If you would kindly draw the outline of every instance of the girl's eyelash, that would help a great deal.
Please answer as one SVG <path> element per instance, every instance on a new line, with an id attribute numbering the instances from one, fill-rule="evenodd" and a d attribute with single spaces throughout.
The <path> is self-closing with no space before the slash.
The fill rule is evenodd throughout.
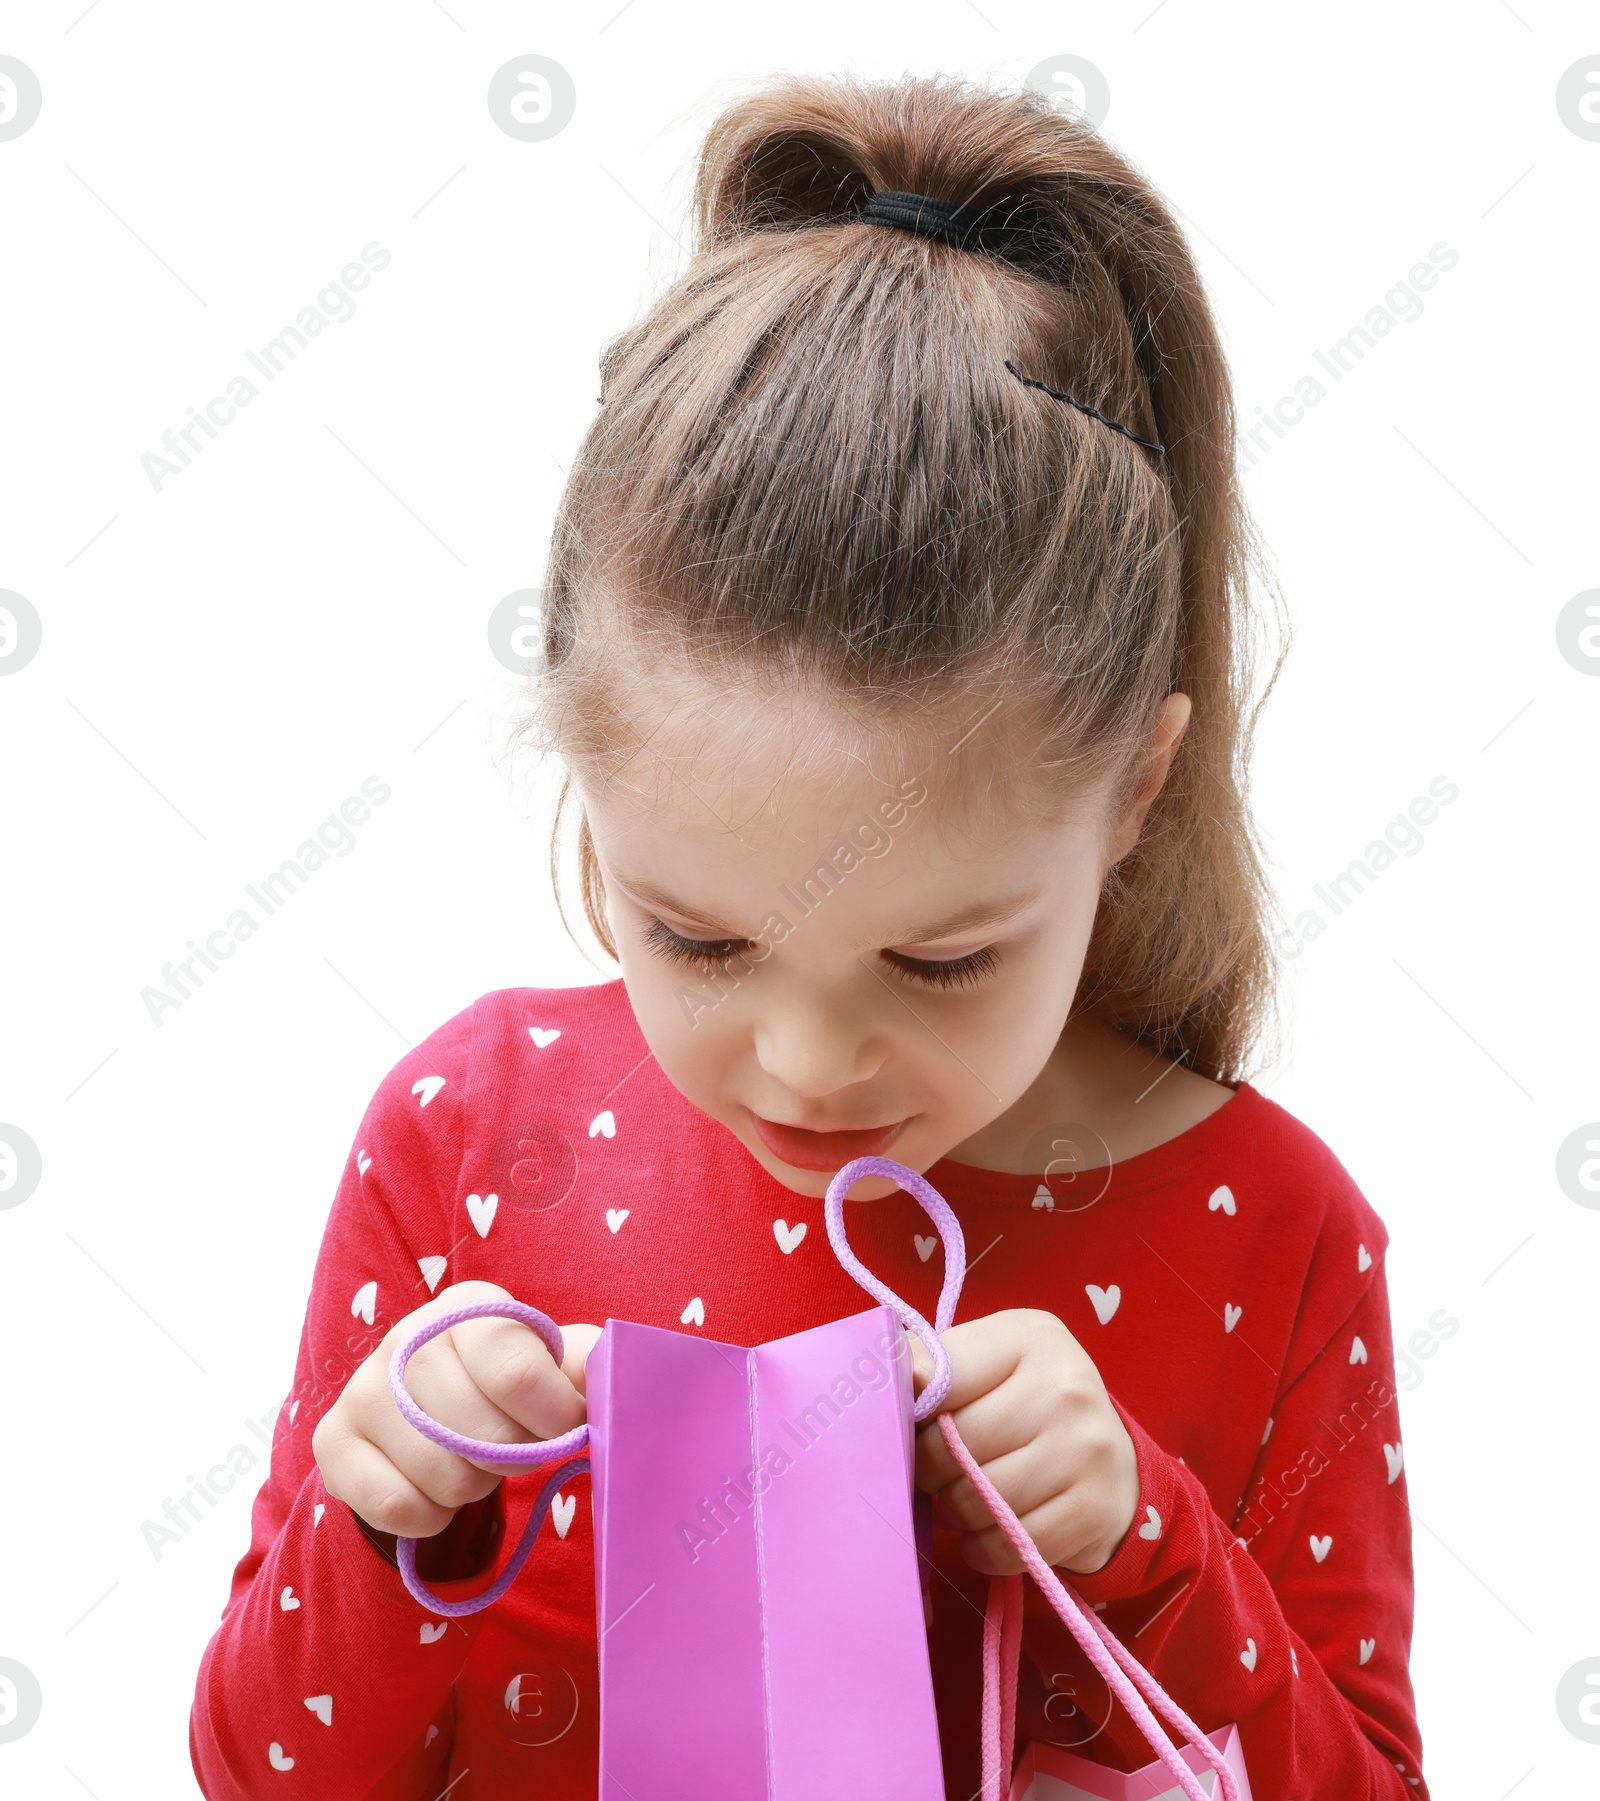
<path id="1" fill-rule="evenodd" d="M 908 957 L 901 953 L 884 951 L 882 955 L 902 975 L 934 987 L 951 988 L 977 985 L 996 968 L 998 959 L 993 947 L 985 947 L 957 958 L 944 960 L 927 960 Z"/>
<path id="2" fill-rule="evenodd" d="M 669 960 L 692 968 L 702 975 L 712 975 L 725 971 L 732 959 L 748 941 L 728 939 L 700 940 L 684 937 L 658 919 L 652 921 L 644 933 L 645 940 L 656 952 Z"/>
<path id="3" fill-rule="evenodd" d="M 998 960 L 993 947 L 985 947 L 958 958 L 942 960 L 917 959 L 901 953 L 885 951 L 880 954 L 901 977 L 932 987 L 949 988 L 975 985 L 995 970 Z M 685 937 L 657 918 L 647 927 L 643 937 L 656 953 L 708 976 L 724 972 L 735 956 L 745 949 L 749 941 L 729 939 L 702 940 Z"/>

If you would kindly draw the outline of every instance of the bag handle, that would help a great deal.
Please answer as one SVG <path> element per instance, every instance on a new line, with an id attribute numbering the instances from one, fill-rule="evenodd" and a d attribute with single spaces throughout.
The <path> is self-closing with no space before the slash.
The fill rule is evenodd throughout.
<path id="1" fill-rule="evenodd" d="M 1093 1613 L 1086 1614 L 961 1439 L 951 1412 L 939 1411 L 938 1426 L 947 1446 L 1064 1624 L 1128 1712 L 1189 1801 L 1209 1801 L 1197 1779 L 1155 1716 L 1158 1711 L 1215 1769 L 1225 1801 L 1239 1801 L 1238 1782 L 1213 1743 Z M 830 1241 L 844 1269 L 920 1338 L 935 1361 L 935 1375 L 913 1409 L 913 1418 L 924 1419 L 944 1402 L 952 1382 L 949 1354 L 925 1319 L 862 1266 L 848 1244 L 843 1223 L 843 1200 L 853 1183 L 871 1175 L 889 1178 L 911 1195 L 935 1223 L 946 1250 L 946 1272 L 936 1315 L 937 1332 L 950 1329 L 967 1266 L 960 1224 L 946 1201 L 917 1173 L 891 1159 L 871 1156 L 846 1163 L 831 1180 L 825 1198 L 825 1220 Z M 1021 1577 L 991 1577 L 984 1640 L 983 1771 L 982 1801 L 1008 1801 L 1021 1625 Z"/>
<path id="2" fill-rule="evenodd" d="M 428 1319 L 395 1348 L 389 1366 L 389 1389 L 402 1416 L 418 1431 L 433 1442 L 459 1456 L 491 1464 L 535 1466 L 570 1457 L 548 1477 L 537 1496 L 522 1535 L 504 1571 L 488 1589 L 468 1599 L 453 1602 L 433 1594 L 416 1573 L 416 1539 L 398 1537 L 396 1558 L 403 1582 L 413 1598 L 438 1616 L 462 1618 L 488 1607 L 510 1587 L 528 1557 L 552 1500 L 566 1481 L 589 1470 L 587 1423 L 553 1439 L 508 1444 L 470 1438 L 435 1421 L 417 1405 L 403 1384 L 406 1365 L 418 1349 L 453 1326 L 478 1317 L 512 1318 L 536 1332 L 558 1365 L 564 1360 L 564 1346 L 560 1330 L 545 1313 L 507 1297 L 465 1304 Z"/>
<path id="3" fill-rule="evenodd" d="M 951 1387 L 952 1373 L 948 1351 L 936 1334 L 950 1329 L 966 1274 L 966 1256 L 961 1226 L 949 1204 L 922 1176 L 889 1158 L 869 1157 L 847 1163 L 831 1181 L 825 1195 L 824 1213 L 827 1233 L 838 1260 L 854 1280 L 894 1313 L 904 1327 L 916 1334 L 934 1361 L 934 1374 L 912 1409 L 913 1419 L 924 1420 L 936 1411 Z M 874 1175 L 886 1176 L 914 1197 L 935 1224 L 945 1251 L 945 1274 L 933 1326 L 862 1264 L 849 1245 L 843 1223 L 843 1201 L 853 1182 Z"/>

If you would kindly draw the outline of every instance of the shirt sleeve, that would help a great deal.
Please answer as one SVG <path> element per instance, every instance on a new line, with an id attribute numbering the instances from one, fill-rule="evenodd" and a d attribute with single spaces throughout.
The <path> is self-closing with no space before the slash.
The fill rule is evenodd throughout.
<path id="1" fill-rule="evenodd" d="M 1258 1796 L 1294 1795 L 1305 1801 L 1395 1801 L 1402 1796 L 1427 1796 L 1409 1667 L 1412 1614 L 1411 1540 L 1386 1288 L 1380 1263 L 1343 1325 L 1278 1396 L 1235 1527 L 1218 1516 L 1199 1477 L 1164 1449 L 1114 1400 L 1137 1449 L 1141 1490 L 1135 1524 L 1106 1567 L 1069 1581 L 1186 1712 L 1207 1730 L 1236 1721 L 1253 1789 Z M 1151 1755 L 1121 1709 L 1112 1735 L 1137 1766 Z"/>
<path id="2" fill-rule="evenodd" d="M 295 1792 L 325 1801 L 391 1801 L 437 1791 L 450 1748 L 452 1688 L 477 1636 L 482 1615 L 446 1622 L 413 1601 L 389 1556 L 394 1541 L 364 1529 L 351 1509 L 325 1490 L 310 1446 L 314 1426 L 390 1327 L 448 1283 L 449 1225 L 461 1161 L 463 1102 L 470 1068 L 470 1015 L 461 1015 L 401 1061 L 383 1082 L 369 1107 L 337 1189 L 315 1266 L 290 1396 L 275 1422 L 269 1473 L 253 1503 L 251 1543 L 235 1570 L 228 1602 L 200 1663 L 190 1721 L 191 1758 L 200 1789 L 212 1801 Z M 419 1568 L 443 1596 L 476 1593 L 504 1530 L 498 1489 L 488 1503 L 460 1510 L 446 1532 L 419 1545 Z"/>

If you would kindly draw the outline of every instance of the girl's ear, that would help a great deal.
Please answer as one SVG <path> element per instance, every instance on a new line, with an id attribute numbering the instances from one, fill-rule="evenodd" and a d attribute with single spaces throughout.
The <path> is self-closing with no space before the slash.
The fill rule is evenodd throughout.
<path id="1" fill-rule="evenodd" d="M 1137 843 L 1148 813 L 1165 782 L 1172 762 L 1187 730 L 1192 714 L 1192 703 L 1187 695 L 1175 692 L 1166 697 L 1159 710 L 1146 755 L 1143 779 L 1117 824 L 1112 840 L 1110 861 L 1113 865 L 1129 854 Z"/>

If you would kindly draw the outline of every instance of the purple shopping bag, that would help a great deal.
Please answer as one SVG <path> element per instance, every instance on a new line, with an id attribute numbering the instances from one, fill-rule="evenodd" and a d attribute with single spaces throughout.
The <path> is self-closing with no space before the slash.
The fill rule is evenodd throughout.
<path id="1" fill-rule="evenodd" d="M 1163 1771 L 1186 1801 L 1249 1801 L 1235 1728 L 1225 1748 L 1203 1733 L 1093 1613 L 1080 1607 L 964 1444 L 944 1403 L 953 1372 L 939 1334 L 950 1328 L 967 1269 L 961 1228 L 948 1204 L 919 1174 L 888 1158 L 849 1162 L 829 1183 L 824 1216 L 835 1255 L 880 1307 L 752 1350 L 611 1319 L 587 1364 L 588 1423 L 555 1440 L 508 1445 L 468 1438 L 430 1419 L 404 1389 L 405 1364 L 420 1346 L 461 1320 L 510 1316 L 538 1333 L 559 1363 L 564 1353 L 559 1329 L 544 1314 L 513 1299 L 470 1303 L 430 1318 L 393 1352 L 389 1388 L 403 1417 L 438 1445 L 487 1465 L 558 1465 L 544 1482 L 505 1570 L 481 1595 L 457 1603 L 436 1597 L 416 1576 L 415 1540 L 398 1539 L 397 1558 L 406 1589 L 435 1615 L 464 1616 L 492 1604 L 519 1575 L 555 1493 L 577 1473 L 592 1473 L 600 1628 L 600 1801 L 945 1801 L 912 1508 L 912 1425 L 935 1416 L 945 1442 L 1057 1613 L 1155 1748 L 1160 1762 L 1134 1782 Z M 843 1228 L 843 1201 L 853 1181 L 890 1176 L 928 1212 L 944 1242 L 945 1276 L 933 1326 L 855 1258 Z M 1016 1680 L 1022 1621 L 1022 1577 L 991 1577 L 983 1647 L 982 1801 L 1011 1796 Z M 914 1403 L 903 1328 L 923 1339 L 935 1371 Z M 1031 1801 L 1074 1794 L 1025 1758 Z M 1160 1785 L 1125 1791 L 1155 1801 Z M 1161 1723 L 1186 1741 L 1180 1752 Z"/>
<path id="2" fill-rule="evenodd" d="M 416 1575 L 415 1542 L 401 1537 L 396 1554 L 407 1590 L 433 1613 L 455 1618 L 488 1607 L 519 1575 L 553 1497 L 575 1474 L 591 1473 L 599 1636 L 600 1801 L 945 1801 L 913 1503 L 913 1425 L 935 1411 L 950 1387 L 950 1359 L 932 1327 L 860 1267 L 845 1246 L 841 1206 L 851 1165 L 830 1188 L 826 1222 L 837 1251 L 882 1306 L 752 1349 L 611 1319 L 586 1366 L 588 1424 L 553 1441 L 508 1445 L 467 1438 L 428 1418 L 404 1389 L 405 1363 L 430 1338 L 471 1317 L 510 1316 L 538 1333 L 558 1362 L 564 1353 L 559 1329 L 540 1311 L 510 1299 L 470 1303 L 431 1318 L 394 1351 L 389 1388 L 403 1417 L 437 1444 L 487 1465 L 552 1465 L 504 1570 L 482 1594 L 460 1602 L 435 1597 Z M 896 1175 L 931 1214 L 944 1242 L 946 1268 L 938 1315 L 947 1324 L 966 1275 L 961 1227 L 942 1198 L 903 1165 L 885 1164 Z M 906 1326 L 928 1344 L 936 1373 L 914 1402 Z"/>
<path id="3" fill-rule="evenodd" d="M 752 1349 L 610 1320 L 587 1369 L 600 1631 L 601 1795 L 606 1800 L 768 1796 L 773 1801 L 943 1801 L 944 1791 L 912 1517 L 912 1391 L 902 1331 L 885 1307 Z"/>

